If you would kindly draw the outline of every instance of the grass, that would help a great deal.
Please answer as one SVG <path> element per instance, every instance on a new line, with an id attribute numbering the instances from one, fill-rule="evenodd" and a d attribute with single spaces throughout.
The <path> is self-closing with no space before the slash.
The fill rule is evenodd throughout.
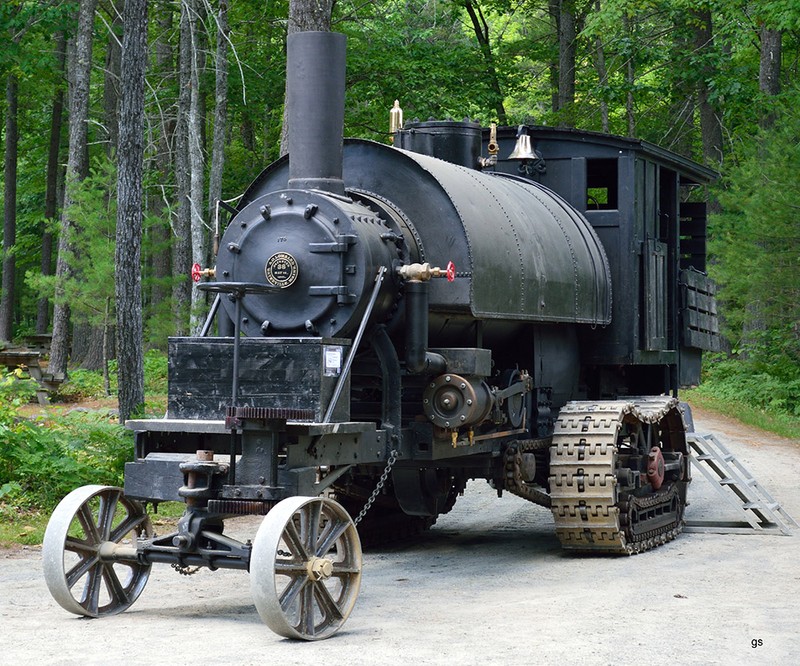
<path id="1" fill-rule="evenodd" d="M 746 425 L 770 432 L 789 439 L 800 439 L 800 418 L 785 413 L 773 412 L 739 402 L 720 398 L 694 389 L 681 391 L 681 398 L 693 406 L 716 412 L 737 420 Z"/>
<path id="2" fill-rule="evenodd" d="M 12 548 L 24 545 L 40 545 L 43 541 L 45 529 L 52 513 L 36 510 L 21 511 L 16 507 L 5 504 L 0 504 L 0 548 Z M 185 505 L 180 502 L 162 502 L 158 508 L 158 513 L 154 513 L 149 506 L 148 512 L 155 531 L 159 534 L 165 534 L 174 530 L 178 520 L 184 511 Z"/>
<path id="3" fill-rule="evenodd" d="M 41 545 L 49 515 L 35 510 L 21 512 L 15 507 L 0 504 L 0 547 L 7 548 L 23 545 Z"/>

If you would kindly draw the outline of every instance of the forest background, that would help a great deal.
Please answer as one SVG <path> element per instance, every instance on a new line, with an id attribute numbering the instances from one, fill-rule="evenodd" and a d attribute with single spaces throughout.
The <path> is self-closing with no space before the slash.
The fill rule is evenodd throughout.
<path id="1" fill-rule="evenodd" d="M 301 0 L 5 0 L 0 6 L 0 76 L 6 90 L 2 110 L 4 224 L 0 345 L 53 331 L 50 371 L 58 377 L 73 368 L 105 369 L 116 354 L 121 379 L 127 357 L 139 355 L 119 390 L 139 382 L 121 410 L 123 418 L 142 404 L 141 349 L 165 349 L 167 336 L 197 329 L 205 304 L 191 287 L 190 265 L 211 266 L 219 199 L 231 200 L 243 191 L 260 170 L 281 154 L 287 28 L 335 29 L 348 35 L 347 135 L 388 142 L 388 109 L 400 98 L 407 118 L 472 118 L 484 123 L 573 126 L 645 139 L 718 169 L 722 176 L 711 192 L 710 248 L 728 344 L 724 354 L 706 359 L 710 391 L 723 398 L 800 417 L 800 78 L 800 6 L 791 0 Z"/>

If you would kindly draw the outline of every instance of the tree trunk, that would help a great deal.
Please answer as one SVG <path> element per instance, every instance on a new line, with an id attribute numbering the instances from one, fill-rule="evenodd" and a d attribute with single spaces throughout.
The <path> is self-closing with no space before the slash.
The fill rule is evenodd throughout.
<path id="1" fill-rule="evenodd" d="M 204 165 L 202 140 L 203 122 L 200 105 L 201 53 L 199 42 L 199 32 L 197 26 L 199 6 L 197 0 L 191 0 L 189 15 L 191 41 L 190 96 L 188 123 L 189 187 L 191 223 L 192 264 L 206 265 L 206 250 L 204 216 Z M 205 303 L 205 294 L 197 289 L 191 289 L 190 329 L 192 333 L 198 331 L 203 321 L 203 307 Z"/>
<path id="2" fill-rule="evenodd" d="M 126 0 L 123 19 L 124 29 L 121 58 L 121 86 L 125 93 L 120 102 L 117 195 L 118 199 L 116 233 L 115 272 L 116 320 L 116 339 L 118 370 L 118 397 L 121 423 L 140 411 L 144 403 L 144 385 L 141 271 L 142 206 L 143 190 L 142 180 L 144 149 L 144 91 L 147 56 L 147 0 Z"/>
<path id="3" fill-rule="evenodd" d="M 173 293 L 173 301 L 175 305 L 175 325 L 176 335 L 185 335 L 188 327 L 188 312 L 186 308 L 191 299 L 191 213 L 188 135 L 188 118 L 191 92 L 192 58 L 192 44 L 189 16 L 190 11 L 189 0 L 181 0 L 180 39 L 178 62 L 178 78 L 179 84 L 178 113 L 175 136 L 175 166 L 176 194 L 178 205 L 174 228 L 174 239 L 172 249 L 172 268 L 174 280 Z"/>
<path id="4" fill-rule="evenodd" d="M 71 232 L 75 222 L 71 216 L 72 191 L 76 183 L 86 177 L 88 170 L 88 128 L 89 94 L 92 59 L 92 42 L 94 18 L 97 0 L 81 0 L 78 21 L 78 29 L 75 41 L 75 61 L 72 90 L 70 96 L 69 149 L 65 182 L 65 190 L 57 258 L 55 302 L 53 321 L 53 335 L 49 365 L 50 372 L 56 375 L 65 376 L 67 371 L 70 309 L 64 295 L 64 283 L 72 273 L 67 259 L 71 251 Z"/>
<path id="5" fill-rule="evenodd" d="M 122 18 L 113 3 L 111 7 L 112 18 L 109 30 L 105 61 L 103 94 L 104 120 L 107 136 L 106 154 L 110 157 L 116 155 L 119 141 L 118 118 L 118 109 L 120 100 L 121 46 L 119 37 L 122 29 Z"/>
<path id="6" fill-rule="evenodd" d="M 635 115 L 634 96 L 633 92 L 635 83 L 635 61 L 634 63 L 635 49 L 632 45 L 627 56 L 625 77 L 627 90 L 626 101 L 627 136 L 634 137 L 636 129 L 635 124 Z M 631 45 L 635 44 L 634 25 L 633 21 L 626 13 L 623 20 L 624 30 L 629 40 Z"/>
<path id="7" fill-rule="evenodd" d="M 595 68 L 597 72 L 599 85 L 603 95 L 606 95 L 608 88 L 608 79 L 605 58 L 605 50 L 603 42 L 599 35 L 595 37 Z M 607 98 L 603 96 L 599 100 L 601 115 L 602 131 L 609 134 L 609 111 Z M 595 5 L 595 11 L 599 14 L 601 11 L 601 4 L 600 0 L 596 0 Z"/>
<path id="8" fill-rule="evenodd" d="M 18 80 L 14 74 L 8 74 L 6 84 L 6 124 L 4 170 L 4 207 L 2 279 L 2 295 L 0 299 L 0 341 L 11 341 L 14 317 L 15 291 L 15 275 L 16 269 L 14 253 L 14 247 L 16 240 L 16 207 L 18 144 L 19 135 L 17 122 L 18 104 Z"/>
<path id="9" fill-rule="evenodd" d="M 490 87 L 494 93 L 495 101 L 495 111 L 499 125 L 504 125 L 508 123 L 503 101 L 503 95 L 498 77 L 494 56 L 491 47 L 489 26 L 479 4 L 474 0 L 462 0 L 472 23 L 474 33 L 478 42 L 484 61 Z"/>
<path id="10" fill-rule="evenodd" d="M 228 0 L 219 0 L 217 47 L 215 62 L 216 77 L 215 100 L 215 110 L 209 183 L 208 210 L 208 216 L 215 234 L 214 251 L 216 253 L 218 243 L 216 219 L 216 201 L 222 197 L 222 179 L 224 164 L 224 154 L 227 123 L 228 58 Z"/>
<path id="11" fill-rule="evenodd" d="M 160 175 L 159 179 L 162 189 L 151 199 L 150 208 L 151 213 L 160 220 L 159 224 L 152 226 L 150 230 L 151 249 L 150 256 L 150 266 L 153 278 L 149 297 L 150 315 L 171 310 L 165 310 L 166 302 L 170 294 L 169 282 L 172 275 L 171 265 L 170 226 L 167 216 L 167 196 L 164 187 L 171 179 L 172 148 L 175 135 L 175 116 L 160 116 L 153 119 L 151 124 L 160 128 L 157 135 L 157 153 L 154 158 L 154 166 Z M 173 49 L 167 36 L 172 32 L 173 18 L 173 7 L 171 3 L 162 2 L 157 16 L 158 34 L 155 43 L 155 55 L 158 79 L 165 81 L 173 80 L 175 75 Z"/>
<path id="12" fill-rule="evenodd" d="M 53 275 L 53 257 L 52 259 L 53 237 L 51 226 L 56 217 L 59 185 L 61 168 L 60 163 L 61 134 L 63 121 L 64 93 L 63 85 L 58 83 L 53 97 L 49 141 L 44 214 L 45 222 L 42 238 L 41 271 L 42 275 Z M 49 315 L 50 303 L 48 298 L 40 298 L 37 304 L 36 334 L 45 334 L 49 326 Z M 58 32 L 55 37 L 55 53 L 59 75 L 64 75 L 66 59 L 66 40 L 63 32 Z"/>
<path id="13" fill-rule="evenodd" d="M 761 92 L 768 97 L 774 97 L 780 93 L 780 79 L 782 48 L 782 32 L 762 27 L 761 32 L 761 39 L 759 85 Z M 775 113 L 771 104 L 764 104 L 760 123 L 763 128 L 770 128 L 775 122 Z"/>
<path id="14" fill-rule="evenodd" d="M 575 127 L 575 74 L 576 52 L 576 21 L 574 0 L 560 0 L 559 5 L 558 37 L 559 49 L 558 84 L 558 96 L 559 126 Z"/>
<path id="15" fill-rule="evenodd" d="M 705 64 L 702 68 L 700 79 L 698 85 L 698 105 L 700 116 L 704 160 L 713 167 L 719 167 L 722 161 L 722 128 L 718 111 L 710 99 L 710 87 L 715 71 L 714 65 Z M 697 53 L 711 52 L 714 46 L 712 26 L 712 18 L 710 10 L 693 10 L 694 18 L 694 46 Z"/>
<path id="16" fill-rule="evenodd" d="M 287 28 L 287 34 L 305 31 L 316 31 L 329 32 L 331 27 L 331 14 L 334 0 L 289 0 L 289 8 Z M 281 134 L 281 141 L 280 154 L 285 155 L 288 151 L 288 129 L 290 121 L 286 105 L 284 105 L 283 122 Z"/>

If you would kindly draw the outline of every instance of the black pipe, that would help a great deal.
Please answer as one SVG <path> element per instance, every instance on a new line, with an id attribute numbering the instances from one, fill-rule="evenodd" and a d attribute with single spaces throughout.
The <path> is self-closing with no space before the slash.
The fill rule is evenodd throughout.
<path id="1" fill-rule="evenodd" d="M 444 372 L 446 368 L 446 362 L 443 356 L 427 351 L 428 339 L 428 281 L 408 280 L 405 284 L 406 313 L 406 371 L 412 374 L 438 374 Z"/>
<path id="2" fill-rule="evenodd" d="M 343 34 L 327 32 L 299 32 L 288 35 L 287 66 L 287 88 L 289 160 L 289 189 L 319 189 L 344 195 L 344 184 L 342 174 L 346 55 L 346 38 Z"/>

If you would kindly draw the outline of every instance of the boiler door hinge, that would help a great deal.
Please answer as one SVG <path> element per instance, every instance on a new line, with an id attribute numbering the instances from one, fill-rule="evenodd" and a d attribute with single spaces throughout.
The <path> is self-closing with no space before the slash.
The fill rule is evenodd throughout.
<path id="1" fill-rule="evenodd" d="M 309 252 L 314 253 L 345 253 L 349 251 L 350 246 L 356 244 L 358 239 L 356 235 L 343 234 L 343 235 L 338 236 L 336 241 L 320 243 L 309 243 Z"/>
<path id="2" fill-rule="evenodd" d="M 356 302 L 356 295 L 349 292 L 346 286 L 311 286 L 309 289 L 309 296 L 337 296 L 337 304 L 351 304 Z"/>

